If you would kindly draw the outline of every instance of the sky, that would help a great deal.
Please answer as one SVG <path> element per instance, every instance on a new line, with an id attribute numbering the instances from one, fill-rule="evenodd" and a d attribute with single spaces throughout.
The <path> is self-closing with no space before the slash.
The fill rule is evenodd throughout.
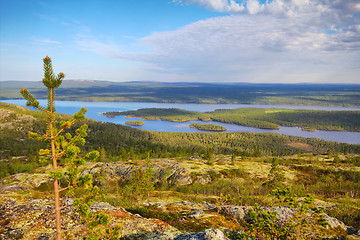
<path id="1" fill-rule="evenodd" d="M 60 0 L 0 0 L 0 80 L 42 81 L 43 75 L 42 58 L 48 55 L 52 60 L 55 73 L 64 72 L 66 80 L 100 80 L 120 82 L 131 81 L 196 82 L 305 83 L 360 83 L 360 0 L 354 0 Z"/>

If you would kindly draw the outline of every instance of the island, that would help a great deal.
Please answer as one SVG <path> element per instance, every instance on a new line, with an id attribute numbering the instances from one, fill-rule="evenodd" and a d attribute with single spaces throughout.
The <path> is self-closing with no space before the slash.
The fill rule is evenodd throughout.
<path id="1" fill-rule="evenodd" d="M 220 109 L 209 112 L 204 112 L 190 111 L 174 108 L 148 108 L 130 111 L 118 112 L 106 112 L 102 114 L 108 117 L 115 117 L 121 115 L 129 117 L 134 117 L 149 120 L 160 120 L 176 122 L 197 121 L 210 121 L 233 124 L 264 129 L 278 129 L 282 126 L 293 127 L 301 127 L 305 131 L 325 130 L 332 131 L 360 131 L 360 111 L 335 111 L 315 110 L 293 109 L 255 108 Z"/>
<path id="2" fill-rule="evenodd" d="M 228 129 L 224 127 L 219 125 L 211 124 L 203 124 L 197 123 L 193 123 L 191 124 L 190 125 L 191 128 L 195 128 L 199 130 L 214 131 L 225 131 Z"/>
<path id="3" fill-rule="evenodd" d="M 145 124 L 145 122 L 143 121 L 126 121 L 125 123 L 126 125 L 137 126 L 141 126 Z"/>

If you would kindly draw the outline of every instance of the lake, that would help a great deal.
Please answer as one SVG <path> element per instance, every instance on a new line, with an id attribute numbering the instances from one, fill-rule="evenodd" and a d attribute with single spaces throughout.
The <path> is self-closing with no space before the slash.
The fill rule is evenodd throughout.
<path id="1" fill-rule="evenodd" d="M 217 109 L 254 108 L 270 108 L 324 110 L 333 111 L 348 110 L 359 111 L 360 108 L 338 107 L 308 106 L 271 105 L 230 104 L 188 104 L 166 103 L 153 103 L 147 102 L 143 103 L 135 102 L 93 102 L 71 101 L 56 101 L 57 113 L 74 114 L 82 107 L 86 107 L 88 111 L 86 115 L 88 118 L 104 122 L 109 122 L 124 125 L 126 121 L 133 120 L 141 120 L 137 118 L 127 118 L 124 116 L 118 116 L 114 118 L 110 118 L 99 114 L 110 111 L 122 111 L 135 110 L 143 108 L 177 108 L 192 111 L 205 112 Z M 286 127 L 282 126 L 277 130 L 272 130 L 249 127 L 234 124 L 230 124 L 215 122 L 205 122 L 207 123 L 220 125 L 229 129 L 225 132 L 264 132 L 274 133 L 311 138 L 317 138 L 332 141 L 354 144 L 360 144 L 360 132 L 338 131 L 314 131 L 316 132 L 305 131 L 297 127 Z M 205 132 L 189 127 L 190 123 L 201 123 L 201 121 L 192 121 L 180 123 L 157 120 L 144 120 L 147 122 L 142 126 L 133 127 L 140 129 L 154 131 L 177 132 Z M 11 103 L 16 105 L 25 106 L 25 100 L 2 100 L 1 102 Z M 46 105 L 46 100 L 39 100 L 42 105 Z"/>

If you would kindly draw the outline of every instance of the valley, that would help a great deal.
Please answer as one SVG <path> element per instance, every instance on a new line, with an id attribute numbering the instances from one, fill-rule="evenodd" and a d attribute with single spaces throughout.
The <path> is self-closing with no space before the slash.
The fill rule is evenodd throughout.
<path id="1" fill-rule="evenodd" d="M 103 123 L 86 119 L 89 129 L 86 145 L 82 147 L 84 151 L 98 150 L 100 154 L 98 162 L 90 162 L 80 169 L 84 174 L 92 173 L 95 183 L 101 190 L 105 197 L 102 201 L 94 205 L 93 211 L 104 211 L 111 216 L 111 224 L 120 224 L 122 239 L 147 239 L 151 237 L 178 239 L 215 234 L 231 237 L 241 229 L 252 232 L 245 219 L 248 207 L 258 205 L 271 209 L 274 203 L 285 208 L 273 220 L 285 218 L 293 218 L 285 206 L 269 194 L 277 189 L 291 188 L 288 196 L 295 196 L 299 200 L 306 198 L 308 194 L 313 195 L 315 207 L 324 208 L 326 218 L 332 225 L 326 228 L 314 228 L 317 237 L 331 236 L 336 237 L 356 238 L 359 227 L 360 194 L 359 161 L 360 145 L 355 145 L 264 133 L 180 133 L 144 131 L 111 123 Z M 51 179 L 47 174 L 50 166 L 39 162 L 38 150 L 45 145 L 27 138 L 27 131 L 45 132 L 46 115 L 13 104 L 0 103 L 1 117 L 0 122 L 1 192 L 0 203 L 10 215 L 4 215 L 4 223 L 2 227 L 2 236 L 38 236 L 51 237 L 54 228 L 46 222 L 52 208 L 50 201 L 53 190 Z M 68 222 L 68 227 L 74 226 L 75 222 L 68 217 L 76 219 L 76 214 L 70 206 L 65 212 L 64 221 Z M 143 175 L 134 174 L 141 169 L 151 169 L 151 185 L 140 185 L 150 181 Z M 43 216 L 36 222 L 29 222 L 34 213 Z M 69 115 L 57 114 L 58 121 L 69 119 Z M 24 224 L 28 227 L 17 227 Z M 13 220 L 7 221 L 11 215 Z M 36 226 L 43 221 L 41 227 Z"/>
<path id="2" fill-rule="evenodd" d="M 133 102 L 179 103 L 227 104 L 254 104 L 277 105 L 318 106 L 329 106 L 356 107 L 360 106 L 360 85 L 356 84 L 281 84 L 271 83 L 267 84 L 263 83 L 217 83 L 155 82 L 150 81 L 128 82 L 120 82 L 85 80 L 64 80 L 62 87 L 57 90 L 58 100 L 79 101 Z M 47 92 L 40 81 L 0 81 L 0 100 L 11 99 L 20 99 L 21 97 L 18 92 L 19 86 L 27 88 L 36 95 L 38 99 L 45 99 Z"/>

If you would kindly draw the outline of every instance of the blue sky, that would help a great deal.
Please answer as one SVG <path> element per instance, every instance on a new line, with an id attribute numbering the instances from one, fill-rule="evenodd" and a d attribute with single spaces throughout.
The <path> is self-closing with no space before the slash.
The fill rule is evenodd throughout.
<path id="1" fill-rule="evenodd" d="M 47 55 L 52 58 L 55 72 L 64 72 L 67 79 L 80 79 L 118 81 L 216 82 L 293 83 L 360 83 L 360 2 L 355 0 L 170 0 L 21 0 L 0 0 L 0 81 L 15 80 L 40 81 L 43 77 L 42 68 L 42 58 Z"/>

